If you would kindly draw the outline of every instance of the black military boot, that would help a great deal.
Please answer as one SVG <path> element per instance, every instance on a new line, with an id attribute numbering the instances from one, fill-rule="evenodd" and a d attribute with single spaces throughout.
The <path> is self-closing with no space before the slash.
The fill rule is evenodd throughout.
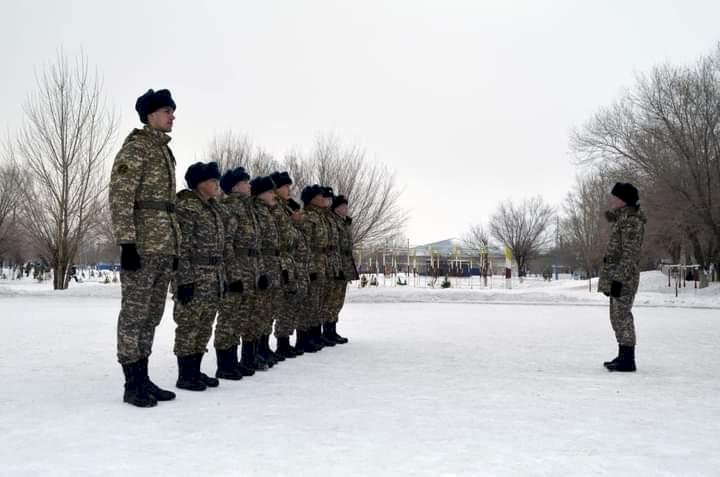
<path id="1" fill-rule="evenodd" d="M 251 342 L 252 356 L 255 364 L 254 365 L 255 369 L 258 370 L 265 371 L 274 366 L 274 363 L 268 361 L 261 355 L 260 350 L 260 345 L 258 340 L 256 340 Z"/>
<path id="2" fill-rule="evenodd" d="M 157 401 L 155 397 L 148 393 L 144 383 L 142 365 L 138 362 L 128 364 L 123 364 L 122 367 L 125 378 L 123 401 L 132 405 L 139 407 L 152 407 L 157 405 Z"/>
<path id="3" fill-rule="evenodd" d="M 318 325 L 316 332 L 316 340 L 320 342 L 323 346 L 332 347 L 336 345 L 335 341 L 331 339 L 326 336 L 325 331 L 327 328 L 327 322 L 322 325 Z"/>
<path id="4" fill-rule="evenodd" d="M 345 337 L 342 336 L 338 334 L 336 329 L 337 325 L 337 322 L 332 322 L 331 324 L 331 328 L 332 334 L 334 339 L 337 344 L 344 344 L 348 343 L 349 340 Z"/>
<path id="5" fill-rule="evenodd" d="M 290 344 L 290 337 L 277 337 L 277 349 L 276 353 L 284 358 L 294 358 L 298 356 L 294 349 Z"/>
<path id="6" fill-rule="evenodd" d="M 258 342 L 258 352 L 260 355 L 271 367 L 279 362 L 279 361 L 269 347 L 269 339 L 268 335 L 262 335 Z"/>
<path id="7" fill-rule="evenodd" d="M 201 371 L 201 364 L 203 357 L 204 353 L 198 353 L 194 355 L 195 357 L 194 365 L 196 368 L 197 375 L 200 381 L 208 387 L 219 387 L 219 380 L 215 378 L 211 377 L 207 375 Z"/>
<path id="8" fill-rule="evenodd" d="M 311 340 L 310 331 L 305 331 L 297 330 L 297 336 L 296 349 L 309 353 L 314 353 L 322 349 L 320 345 Z"/>
<path id="9" fill-rule="evenodd" d="M 244 342 L 241 349 L 241 360 L 237 366 L 238 371 L 244 376 L 252 376 L 255 374 L 255 370 L 253 361 L 252 350 L 251 345 L 246 345 Z M 233 346 L 233 353 L 237 354 L 237 350 L 238 346 Z"/>
<path id="10" fill-rule="evenodd" d="M 221 350 L 216 349 L 217 369 L 215 374 L 216 378 L 232 380 L 238 380 L 242 379 L 243 375 L 239 368 L 237 357 L 237 347 L 230 347 L 232 348 Z"/>
<path id="11" fill-rule="evenodd" d="M 177 356 L 178 368 L 178 379 L 176 383 L 176 387 L 186 390 L 195 391 L 205 391 L 207 387 L 200 379 L 199 372 L 199 362 L 196 361 L 198 355 L 181 356 Z M 196 364 L 198 365 L 196 369 Z"/>
<path id="12" fill-rule="evenodd" d="M 165 390 L 160 388 L 150 380 L 148 373 L 148 358 L 139 361 L 141 368 L 145 390 L 158 401 L 169 401 L 176 398 L 176 394 L 168 390 Z"/>
<path id="13" fill-rule="evenodd" d="M 276 362 L 280 362 L 285 360 L 286 358 L 280 354 L 272 350 L 270 346 L 270 335 L 264 335 L 264 344 L 265 348 L 272 358 L 276 360 Z"/>
<path id="14" fill-rule="evenodd" d="M 610 361 L 607 361 L 602 364 L 607 368 L 609 365 L 614 364 L 619 360 L 620 352 L 620 345 L 618 345 L 618 354 L 615 358 Z"/>
<path id="15" fill-rule="evenodd" d="M 630 346 L 620 345 L 619 350 L 619 356 L 617 361 L 613 363 L 609 363 L 606 367 L 608 371 L 625 372 L 636 372 L 635 355 L 635 346 Z"/>
<path id="16" fill-rule="evenodd" d="M 294 347 L 293 348 L 297 356 L 300 356 L 304 354 L 304 351 L 301 346 L 298 345 L 299 339 L 299 334 L 298 336 L 299 330 L 296 330 L 296 343 Z"/>

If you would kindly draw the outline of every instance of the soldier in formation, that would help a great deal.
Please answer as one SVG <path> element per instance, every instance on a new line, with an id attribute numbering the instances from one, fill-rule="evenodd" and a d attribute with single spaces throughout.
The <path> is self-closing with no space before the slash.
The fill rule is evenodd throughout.
<path id="1" fill-rule="evenodd" d="M 640 253 L 643 241 L 646 219 L 644 213 L 640 210 L 638 190 L 631 183 L 616 183 L 611 192 L 610 201 L 610 210 L 605 214 L 610 225 L 610 236 L 600 275 L 598 289 L 610 298 L 610 319 L 618 344 L 618 357 L 603 364 L 609 371 L 630 372 L 636 371 L 635 354 L 636 336 L 633 316 L 631 311 L 635 295 L 638 289 L 640 273 Z"/>

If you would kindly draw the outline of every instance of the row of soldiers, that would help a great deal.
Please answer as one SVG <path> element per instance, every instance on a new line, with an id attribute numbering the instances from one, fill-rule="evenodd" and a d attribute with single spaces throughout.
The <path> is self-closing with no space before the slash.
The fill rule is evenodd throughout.
<path id="1" fill-rule="evenodd" d="M 277 362 L 348 341 L 335 330 L 349 280 L 358 278 L 352 255 L 351 221 L 346 198 L 319 184 L 302 189 L 303 208 L 291 196 L 292 179 L 286 171 L 253 178 L 242 166 L 221 174 L 216 163 L 194 163 L 184 175 L 188 188 L 175 194 L 175 159 L 168 145 L 177 106 L 168 90 L 148 91 L 136 101 L 136 110 L 145 126 L 130 133 L 114 161 L 109 190 L 114 235 L 121 248 L 122 305 L 118 321 L 118 359 L 125 373 L 124 401 L 139 407 L 152 407 L 159 401 L 175 399 L 175 393 L 159 387 L 149 379 L 148 364 L 156 328 L 162 318 L 168 287 L 172 284 L 176 327 L 174 349 L 178 364 L 177 388 L 200 391 L 220 385 L 218 379 L 238 380 L 274 366 Z M 214 379 L 201 371 L 201 363 L 214 330 L 217 365 Z M 273 326 L 278 349 L 269 347 Z M 289 341 L 295 332 L 295 346 Z"/>

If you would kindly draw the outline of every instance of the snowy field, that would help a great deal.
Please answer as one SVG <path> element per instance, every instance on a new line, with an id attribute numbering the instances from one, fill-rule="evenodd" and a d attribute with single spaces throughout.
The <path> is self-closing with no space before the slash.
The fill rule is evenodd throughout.
<path id="1" fill-rule="evenodd" d="M 115 360 L 115 322 L 119 306 L 118 284 L 74 283 L 66 292 L 52 292 L 47 283 L 0 281 L 0 476 L 221 476 L 407 476 L 565 476 L 569 475 L 720 476 L 720 290 L 717 285 L 705 290 L 684 289 L 677 300 L 660 273 L 644 274 L 636 314 L 639 341 L 636 374 L 609 374 L 600 364 L 616 352 L 603 296 L 587 292 L 587 281 L 526 282 L 512 290 L 414 290 L 406 287 L 351 289 L 340 327 L 351 343 L 281 363 L 272 370 L 201 393 L 178 391 L 178 399 L 151 409 L 136 409 L 121 402 L 122 373 Z M 172 388 L 177 373 L 172 350 L 173 326 L 169 302 L 151 360 L 151 375 L 157 383 Z M 204 362 L 205 372 L 214 371 L 214 355 Z"/>

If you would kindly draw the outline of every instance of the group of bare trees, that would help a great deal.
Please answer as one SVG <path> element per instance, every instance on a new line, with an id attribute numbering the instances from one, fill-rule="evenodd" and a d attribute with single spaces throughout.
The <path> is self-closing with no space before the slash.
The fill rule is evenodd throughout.
<path id="1" fill-rule="evenodd" d="M 355 242 L 359 245 L 367 245 L 384 240 L 402 230 L 408 216 L 398 203 L 401 192 L 394 175 L 383 165 L 368 161 L 364 150 L 356 146 L 343 147 L 334 136 L 322 136 L 317 139 L 311 151 L 306 155 L 296 153 L 288 154 L 280 161 L 261 149 L 255 149 L 247 138 L 228 132 L 214 138 L 209 145 L 207 153 L 208 160 L 216 161 L 222 171 L 242 165 L 252 176 L 267 175 L 274 171 L 288 171 L 293 179 L 292 194 L 298 198 L 304 186 L 315 184 L 332 187 L 336 194 L 342 194 L 348 198 L 350 212 L 353 219 L 353 231 Z"/>
<path id="2" fill-rule="evenodd" d="M 576 263 L 570 265 L 583 267 L 591 277 L 599 270 L 607 239 L 608 225 L 604 215 L 610 190 L 615 182 L 632 182 L 640 189 L 641 206 L 648 218 L 643 253 L 644 268 L 651 266 L 661 258 L 670 258 L 677 264 L 682 260 L 708 267 L 713 264 L 720 269 L 720 44 L 713 52 L 690 66 L 661 65 L 638 77 L 635 85 L 612 105 L 601 109 L 581 128 L 572 134 L 571 148 L 582 170 L 558 213 L 556 237 Z M 550 250 L 553 213 L 549 208 L 527 201 L 516 208 L 509 202 L 501 205 L 483 231 L 484 240 L 495 239 L 497 243 L 512 248 L 520 268 L 540 250 Z M 477 235 L 477 227 L 470 235 L 469 242 Z"/>
<path id="3" fill-rule="evenodd" d="M 70 267 L 83 256 L 96 256 L 113 243 L 107 199 L 109 160 L 116 139 L 117 117 L 105 102 L 100 76 L 91 70 L 84 54 L 72 61 L 60 51 L 55 62 L 43 68 L 36 78 L 36 88 L 24 104 L 24 119 L 17 134 L 5 141 L 0 158 L 0 261 L 41 260 L 54 270 L 54 289 L 67 289 Z M 365 243 L 383 239 L 388 235 L 396 233 L 405 224 L 406 214 L 398 205 L 400 191 L 393 176 L 384 166 L 371 163 L 359 147 L 342 148 L 336 139 L 320 138 L 308 156 L 288 155 L 280 162 L 261 148 L 254 148 L 246 138 L 228 133 L 214 139 L 209 148 L 207 159 L 218 162 L 223 170 L 242 164 L 254 175 L 265 175 L 277 170 L 289 170 L 298 188 L 309 184 L 320 183 L 348 196 L 355 220 L 355 231 L 358 242 Z"/>
<path id="4" fill-rule="evenodd" d="M 691 260 L 704 266 L 720 262 L 720 44 L 713 53 L 702 58 L 693 66 L 662 65 L 639 77 L 635 86 L 611 106 L 601 110 L 580 130 L 573 135 L 573 150 L 594 175 L 604 178 L 623 177 L 638 184 L 641 194 L 641 204 L 649 216 L 648 237 L 650 246 L 660 247 L 659 251 L 679 261 L 682 251 Z"/>

